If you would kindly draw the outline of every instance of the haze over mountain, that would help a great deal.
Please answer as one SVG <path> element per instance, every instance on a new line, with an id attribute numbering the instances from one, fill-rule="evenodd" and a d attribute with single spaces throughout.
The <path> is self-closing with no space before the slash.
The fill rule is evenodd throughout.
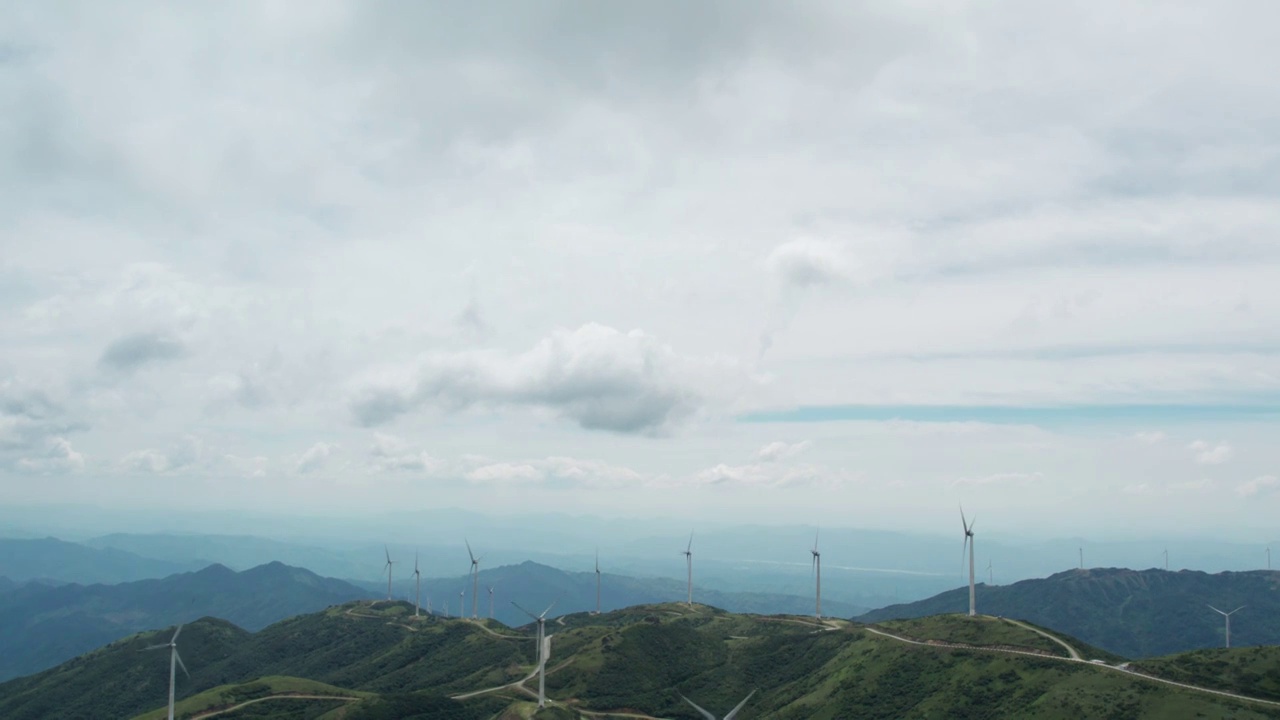
<path id="1" fill-rule="evenodd" d="M 1242 605 L 1246 608 L 1232 618 L 1232 647 L 1280 644 L 1280 626 L 1271 621 L 1280 613 L 1280 571 L 1268 571 L 1208 574 L 1196 571 L 1130 570 L 1110 568 L 1096 568 L 1061 572 L 1045 579 L 1021 581 L 1008 586 L 977 586 L 977 606 L 979 613 L 1024 619 L 1071 634 L 1085 642 L 1127 657 L 1139 658 L 1224 645 L 1224 619 L 1207 606 L 1211 605 L 1227 611 Z M 968 611 L 968 590 L 965 586 L 922 601 L 876 609 L 856 619 L 867 622 Z"/>
<path id="2" fill-rule="evenodd" d="M 114 583 L 161 577 L 203 566 L 209 563 L 193 559 L 170 561 L 144 557 L 114 548 L 93 548 L 51 537 L 40 539 L 16 539 L 0 537 L 0 575 L 17 582 L 39 579 L 81 583 Z"/>
<path id="3" fill-rule="evenodd" d="M 543 720 L 617 711 L 673 718 L 698 718 L 677 693 L 722 712 L 756 689 L 740 719 L 833 720 L 840 718 L 1037 718 L 1076 720 L 1083 717 L 1257 719 L 1277 716 L 1274 708 L 1151 681 L 1113 667 L 1072 660 L 1058 640 L 1084 648 L 1070 637 L 1050 638 L 1030 629 L 992 618 L 941 617 L 884 624 L 871 630 L 840 621 L 822 629 L 807 618 L 736 615 L 700 605 L 690 608 L 678 603 L 634 607 L 600 616 L 574 614 L 555 618 L 548 626 L 554 670 L 547 675 L 548 710 L 536 714 L 526 684 L 535 659 L 528 627 L 512 630 L 496 623 L 413 617 L 406 603 L 354 603 L 283 621 L 252 634 L 210 617 L 188 625 L 179 644 L 192 676 L 178 683 L 179 714 L 264 698 L 256 712 L 288 711 L 312 718 L 347 702 L 353 717 L 386 700 L 460 711 L 458 717 L 533 717 Z M 156 707 L 147 720 L 160 713 L 168 683 L 164 653 L 138 653 L 139 648 L 168 638 L 171 628 L 125 639 L 44 673 L 0 684 L 0 714 L 8 720 L 33 720 L 46 717 L 128 717 Z M 1240 650 L 1225 658 L 1234 669 L 1226 691 L 1271 697 L 1275 686 L 1260 672 L 1273 666 L 1274 658 Z M 1177 657 L 1170 662 L 1184 681 L 1198 674 Z M 313 700 L 290 699 L 282 694 L 300 691 L 320 694 Z M 451 717 L 404 712 L 380 717 Z"/>
<path id="4" fill-rule="evenodd" d="M 274 563 L 237 573 L 220 565 L 158 579 L 110 585 L 65 585 L 50 587 L 31 584 L 0 595 L 0 642 L 6 649 L 0 656 L 0 680 L 36 672 L 139 630 L 186 622 L 211 614 L 253 631 L 278 620 L 370 595 L 367 591 L 344 582 L 315 575 L 307 570 Z"/>

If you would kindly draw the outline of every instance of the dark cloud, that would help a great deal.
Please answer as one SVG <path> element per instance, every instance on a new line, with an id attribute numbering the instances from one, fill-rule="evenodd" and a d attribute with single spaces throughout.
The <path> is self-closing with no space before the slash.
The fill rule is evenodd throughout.
<path id="1" fill-rule="evenodd" d="M 99 366 L 105 369 L 121 372 L 130 372 L 152 362 L 177 359 L 185 354 L 185 347 L 179 339 L 171 335 L 163 333 L 137 333 L 118 338 L 107 346 L 99 359 Z"/>

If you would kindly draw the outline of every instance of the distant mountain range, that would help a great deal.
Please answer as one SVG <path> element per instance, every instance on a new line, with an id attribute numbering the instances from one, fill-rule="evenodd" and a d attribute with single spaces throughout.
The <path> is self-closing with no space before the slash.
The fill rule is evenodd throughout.
<path id="1" fill-rule="evenodd" d="M 509 629 L 495 622 L 412 618 L 412 607 L 402 602 L 360 602 L 282 621 L 253 634 L 210 617 L 190 624 L 178 642 L 191 676 L 178 675 L 176 716 L 186 717 L 256 699 L 252 717 L 318 718 L 341 706 L 343 718 L 565 718 L 623 715 L 689 719 L 701 717 L 680 696 L 722 714 L 751 694 L 738 719 L 958 718 L 963 720 L 1198 717 L 1255 720 L 1276 716 L 1273 708 L 1153 682 L 1119 668 L 1069 659 L 1067 649 L 1033 629 L 989 618 L 938 617 L 868 628 L 842 621 L 821 627 L 808 618 L 732 614 L 702 605 L 667 604 L 639 606 L 600 615 L 553 616 L 547 627 L 552 657 L 545 689 L 551 706 L 537 714 L 531 691 L 535 657 L 530 628 Z M 40 674 L 0 684 L 0 716 L 8 720 L 59 718 L 161 718 L 168 687 L 168 662 L 164 651 L 138 652 L 149 644 L 168 641 L 173 628 L 129 637 Z M 1235 649 L 1204 662 L 1173 658 L 1163 665 L 1177 670 L 1180 679 L 1199 683 L 1217 664 L 1233 668 L 1231 676 L 1214 678 L 1217 688 L 1271 698 L 1274 681 L 1266 675 L 1280 656 Z"/>
<path id="2" fill-rule="evenodd" d="M 0 575 L 18 583 L 40 579 L 86 584 L 99 583 L 115 583 L 162 577 L 203 567 L 210 563 L 195 561 L 172 561 L 143 557 L 133 553 L 113 548 L 95 548 L 50 537 L 41 539 L 18 539 L 0 538 Z"/>
<path id="3" fill-rule="evenodd" d="M 19 584 L 4 576 L 0 576 L 0 594 L 4 593 L 17 588 Z"/>
<path id="4" fill-rule="evenodd" d="M 494 587 L 493 618 L 512 627 L 528 622 L 528 617 L 512 605 L 512 601 L 537 612 L 554 602 L 557 614 L 596 610 L 596 580 L 594 572 L 568 572 L 531 561 L 480 571 L 478 614 L 489 617 L 488 587 Z M 680 600 L 687 596 L 687 583 L 669 578 L 644 578 L 601 573 L 601 608 L 606 611 L 643 604 Z M 699 587 L 695 576 L 694 601 L 734 612 L 812 614 L 816 610 L 814 597 L 779 593 L 727 592 Z M 457 615 L 461 591 L 466 616 L 470 617 L 472 608 L 472 580 L 465 575 L 449 578 L 423 578 L 422 604 L 425 608 L 429 597 L 434 611 L 442 612 L 446 602 L 451 614 Z M 845 602 L 824 600 L 824 615 L 849 617 L 867 610 Z M 396 584 L 396 598 L 412 602 L 414 587 L 402 581 Z M 385 596 L 385 584 L 360 583 L 368 588 L 370 597 Z"/>
<path id="5" fill-rule="evenodd" d="M 1110 568 L 1065 571 L 1044 579 L 1026 580 L 1005 586 L 977 586 L 977 608 L 980 613 L 1018 618 L 1066 632 L 1088 643 L 1124 656 L 1135 658 L 1224 646 L 1224 620 L 1209 605 L 1228 611 L 1242 605 L 1246 608 L 1232 618 L 1231 639 L 1233 647 L 1280 644 L 1280 624 L 1273 622 L 1280 610 L 1280 571 L 1227 572 L 1212 574 L 1194 571 L 1134 570 Z M 855 619 L 866 623 L 897 618 L 915 618 L 945 613 L 968 612 L 967 585 L 918 602 L 890 606 L 866 613 Z"/>
<path id="6" fill-rule="evenodd" d="M 339 580 L 320 577 L 306 570 L 273 563 L 238 573 L 219 565 L 163 578 L 110 585 L 69 584 L 53 587 L 30 583 L 0 595 L 0 662 L 0 680 L 38 671 L 139 630 L 192 621 L 203 616 L 215 615 L 252 631 L 282 619 L 370 595 L 364 590 Z"/>

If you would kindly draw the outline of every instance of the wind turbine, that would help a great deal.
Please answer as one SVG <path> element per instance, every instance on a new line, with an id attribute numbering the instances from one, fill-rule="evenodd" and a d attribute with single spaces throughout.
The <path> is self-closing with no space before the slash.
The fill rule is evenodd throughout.
<path id="1" fill-rule="evenodd" d="M 1225 647 L 1229 649 L 1230 647 L 1230 616 L 1246 606 L 1241 606 L 1230 612 L 1224 612 L 1210 605 L 1209 607 L 1225 617 Z"/>
<path id="2" fill-rule="evenodd" d="M 386 563 L 385 567 L 388 573 L 388 588 L 387 599 L 389 602 L 392 598 L 392 574 L 393 562 L 390 557 L 388 548 L 384 545 L 384 550 L 386 554 Z"/>
<path id="3" fill-rule="evenodd" d="M 415 551 L 415 566 L 414 573 L 416 585 L 415 602 L 415 617 L 419 616 L 421 590 L 420 573 L 418 559 L 418 555 Z"/>
<path id="4" fill-rule="evenodd" d="M 595 552 L 595 614 L 600 615 L 600 548 L 596 545 Z M 1267 548 L 1267 565 L 1270 569 L 1271 561 L 1271 548 Z"/>
<path id="5" fill-rule="evenodd" d="M 989 558 L 988 570 L 989 576 L 989 585 L 994 586 L 993 577 L 992 562 Z"/>
<path id="6" fill-rule="evenodd" d="M 1083 556 L 1083 550 L 1081 546 L 1079 549 L 1079 567 L 1082 571 L 1084 569 Z"/>
<path id="7" fill-rule="evenodd" d="M 818 548 L 818 534 L 816 531 L 815 536 L 815 542 L 811 552 L 812 559 L 811 570 L 816 579 L 816 618 L 820 620 L 822 616 L 821 611 L 821 554 Z"/>
<path id="8" fill-rule="evenodd" d="M 459 610 L 458 617 L 465 620 L 465 587 L 460 591 Z"/>
<path id="9" fill-rule="evenodd" d="M 692 557 L 691 546 L 693 534 L 691 531 L 689 542 L 686 551 L 681 552 L 686 558 L 687 562 L 688 582 L 688 589 L 687 604 L 692 608 Z"/>
<path id="10" fill-rule="evenodd" d="M 493 620 L 494 616 L 494 586 L 488 586 L 489 604 L 489 619 Z"/>
<path id="11" fill-rule="evenodd" d="M 745 705 L 751 697 L 755 694 L 756 690 L 754 690 L 745 698 L 732 710 L 724 716 L 723 720 L 734 720 L 738 713 Z M 686 697 L 682 694 L 678 693 L 683 700 L 694 708 L 708 720 L 716 720 L 715 716 Z"/>
<path id="12" fill-rule="evenodd" d="M 1164 558 L 1165 570 L 1168 571 L 1169 567 L 1168 554 L 1167 547 L 1163 552 Z"/>
<path id="13" fill-rule="evenodd" d="M 473 619 L 478 619 L 478 570 L 479 560 L 483 558 L 478 558 L 473 554 L 468 542 L 464 538 L 471 562 L 471 573 L 473 581 Z M 460 609 L 460 617 L 465 615 L 464 607 Z"/>
<path id="14" fill-rule="evenodd" d="M 512 604 L 534 620 L 537 624 L 536 637 L 538 657 L 539 688 L 538 693 L 538 708 L 545 708 L 545 664 L 548 657 L 545 630 L 545 619 L 547 614 L 559 600 L 555 600 L 539 615 L 535 615 L 513 601 Z"/>
<path id="15" fill-rule="evenodd" d="M 184 625 L 179 625 L 171 639 L 168 643 L 153 645 L 141 650 L 146 651 L 168 648 L 171 650 L 169 691 L 168 702 L 168 720 L 174 720 L 174 708 L 176 673 L 175 664 L 182 667 L 185 674 L 190 677 L 189 672 L 182 661 L 178 653 L 176 641 Z"/>
<path id="16" fill-rule="evenodd" d="M 962 523 L 964 531 L 964 543 L 962 547 L 962 564 L 965 552 L 967 548 L 969 563 L 969 616 L 976 616 L 974 562 L 974 536 L 973 527 L 976 522 L 976 516 L 974 521 L 970 522 L 966 520 L 961 506 Z"/>
<path id="17" fill-rule="evenodd" d="M 1270 548 L 1268 547 L 1266 548 L 1267 562 L 1267 569 L 1271 571 L 1271 555 Z"/>

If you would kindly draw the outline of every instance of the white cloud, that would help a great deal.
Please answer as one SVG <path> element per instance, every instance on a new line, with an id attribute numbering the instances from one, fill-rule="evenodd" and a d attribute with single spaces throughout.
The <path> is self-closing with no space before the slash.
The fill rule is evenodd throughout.
<path id="1" fill-rule="evenodd" d="M 1273 492 L 1280 488 L 1280 478 L 1273 475 L 1264 475 L 1242 483 L 1236 487 L 1236 493 L 1242 497 L 1248 498 L 1256 496 L 1264 492 Z"/>
<path id="2" fill-rule="evenodd" d="M 1162 431 L 1140 431 L 1134 434 L 1134 439 L 1143 444 L 1150 445 L 1156 445 L 1165 441 L 1168 437 Z"/>
<path id="3" fill-rule="evenodd" d="M 120 466 L 127 471 L 138 472 L 161 473 L 190 468 L 203 464 L 207 457 L 203 442 L 197 437 L 188 435 L 182 438 L 166 451 L 148 448 L 130 452 L 121 459 Z"/>
<path id="4" fill-rule="evenodd" d="M 76 451 L 65 438 L 58 437 L 50 440 L 46 451 L 43 455 L 34 457 L 24 457 L 18 460 L 17 467 L 23 471 L 44 474 L 50 474 L 82 471 L 85 467 L 85 459 L 84 455 Z"/>
<path id="5" fill-rule="evenodd" d="M 1218 465 L 1230 461 L 1234 453 L 1233 449 L 1229 444 L 1222 442 L 1214 444 L 1201 440 L 1195 440 L 1186 447 L 1192 452 L 1197 463 L 1207 465 Z"/>
<path id="6" fill-rule="evenodd" d="M 336 446 L 322 442 L 317 442 L 302 454 L 298 459 L 294 467 L 294 472 L 298 474 L 308 474 L 316 471 L 326 465 Z"/>
<path id="7" fill-rule="evenodd" d="M 780 441 L 772 442 L 762 447 L 756 454 L 756 459 L 761 462 L 773 462 L 792 457 L 808 449 L 812 443 L 807 440 L 794 443 L 788 443 Z"/>
<path id="8" fill-rule="evenodd" d="M 524 483 L 541 481 L 544 477 L 543 472 L 529 464 L 511 463 L 493 463 L 478 467 L 468 472 L 466 476 L 469 481 L 477 483 Z"/>
<path id="9" fill-rule="evenodd" d="M 474 352 L 427 355 L 413 372 L 400 371 L 378 379 L 367 379 L 359 383 L 351 406 L 358 424 L 369 426 L 383 424 L 424 404 L 455 411 L 475 406 L 527 406 L 548 409 L 586 429 L 648 434 L 660 433 L 699 410 L 708 401 L 718 376 L 735 370 L 719 361 L 684 357 L 639 329 L 626 333 L 590 322 L 573 331 L 559 329 L 519 356 Z"/>
<path id="10" fill-rule="evenodd" d="M 1039 483 L 1045 478 L 1041 472 L 1008 472 L 979 476 L 958 478 L 951 482 L 951 486 L 970 485 L 982 486 L 989 485 L 1025 485 Z"/>
<path id="11" fill-rule="evenodd" d="M 791 241 L 778 246 L 769 255 L 765 262 L 767 267 L 784 286 L 803 288 L 845 282 L 852 279 L 852 263 L 842 246 L 833 242 L 815 239 L 801 239 Z"/>
<path id="12" fill-rule="evenodd" d="M 407 442 L 397 437 L 382 433 L 375 433 L 374 440 L 369 449 L 371 469 L 376 472 L 397 471 L 407 471 L 428 472 L 438 468 L 441 463 L 424 450 L 415 449 Z"/>

